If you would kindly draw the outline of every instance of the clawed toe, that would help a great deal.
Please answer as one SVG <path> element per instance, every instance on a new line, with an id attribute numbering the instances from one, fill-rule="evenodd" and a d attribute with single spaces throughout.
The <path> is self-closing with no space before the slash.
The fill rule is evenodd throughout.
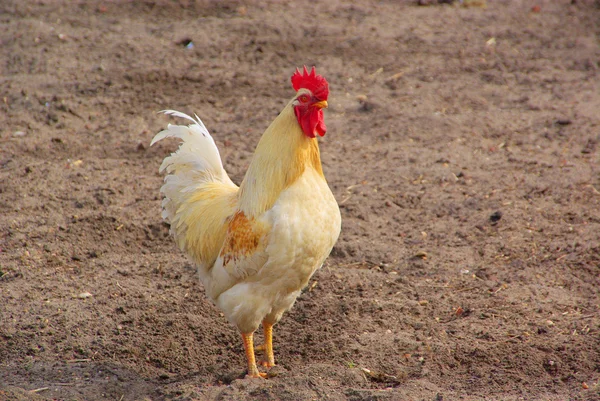
<path id="1" fill-rule="evenodd" d="M 259 372 L 254 373 L 256 374 L 249 374 L 245 377 L 252 378 L 257 378 L 266 379 L 268 375 L 266 374 L 268 373 Z"/>
<path id="2" fill-rule="evenodd" d="M 262 360 L 258 362 L 260 365 L 266 368 L 270 368 L 276 366 L 274 362 L 270 363 L 271 362 L 264 360 Z"/>

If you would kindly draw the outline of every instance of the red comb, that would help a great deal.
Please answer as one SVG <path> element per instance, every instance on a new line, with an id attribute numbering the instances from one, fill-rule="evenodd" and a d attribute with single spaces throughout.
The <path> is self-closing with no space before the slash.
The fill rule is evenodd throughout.
<path id="1" fill-rule="evenodd" d="M 317 74 L 314 66 L 308 71 L 306 66 L 304 66 L 302 74 L 298 68 L 297 68 L 295 73 L 292 75 L 291 80 L 293 88 L 297 91 L 302 88 L 310 90 L 315 97 L 320 100 L 327 100 L 329 92 L 328 83 L 325 78 Z"/>

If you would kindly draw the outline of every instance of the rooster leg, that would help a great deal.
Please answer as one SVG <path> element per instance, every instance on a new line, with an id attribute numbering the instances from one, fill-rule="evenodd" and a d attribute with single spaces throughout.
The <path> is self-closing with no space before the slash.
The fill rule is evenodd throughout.
<path id="1" fill-rule="evenodd" d="M 254 378 L 259 378 L 257 377 L 266 378 L 267 374 L 259 372 L 256 364 L 255 357 L 253 341 L 253 333 L 246 334 L 242 332 L 242 336 L 246 355 L 248 367 L 248 376 Z"/>
<path id="2" fill-rule="evenodd" d="M 264 344 L 260 347 L 265 353 L 266 361 L 261 361 L 261 365 L 265 367 L 271 367 L 275 366 L 273 347 L 272 340 L 272 333 L 273 325 L 264 321 L 262 322 L 264 333 Z"/>

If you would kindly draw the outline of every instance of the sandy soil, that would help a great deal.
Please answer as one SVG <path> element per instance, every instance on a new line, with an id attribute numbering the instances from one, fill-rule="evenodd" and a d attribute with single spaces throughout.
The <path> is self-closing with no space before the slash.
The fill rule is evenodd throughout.
<path id="1" fill-rule="evenodd" d="M 418 6 L 417 1 L 313 2 L 114 1 L 2 0 L 0 8 L 0 400 L 482 400 L 600 400 L 600 72 L 600 4 L 590 0 L 491 1 L 484 8 L 469 0 L 465 4 Z M 238 335 L 206 298 L 189 262 L 176 248 L 160 218 L 160 162 L 177 144 L 168 141 L 149 148 L 151 137 L 172 120 L 155 112 L 168 108 L 199 114 L 215 137 L 233 181 L 240 182 L 262 131 L 293 94 L 288 79 L 296 66 L 315 64 L 331 85 L 327 136 L 321 141 L 324 169 L 343 212 L 343 233 L 329 260 L 275 330 L 278 375 L 268 380 L 244 379 L 244 356 Z"/>

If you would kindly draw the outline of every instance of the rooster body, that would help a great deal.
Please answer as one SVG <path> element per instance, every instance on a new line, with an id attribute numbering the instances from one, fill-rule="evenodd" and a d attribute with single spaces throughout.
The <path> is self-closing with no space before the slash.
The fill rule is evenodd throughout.
<path id="1" fill-rule="evenodd" d="M 171 111 L 165 113 L 194 121 L 190 126 L 169 126 L 154 137 L 152 144 L 166 137 L 178 137 L 182 142 L 179 150 L 165 159 L 159 170 L 168 172 L 163 187 L 163 217 L 171 224 L 171 231 L 180 249 L 190 256 L 198 267 L 199 275 L 207 294 L 242 334 L 248 360 L 249 376 L 264 376 L 256 369 L 252 339 L 252 334 L 262 322 L 265 333 L 266 366 L 274 366 L 271 338 L 272 327 L 292 305 L 315 271 L 322 265 L 338 238 L 341 224 L 339 208 L 323 175 L 316 134 L 323 135 L 325 131 L 321 109 L 327 105 L 322 92 L 326 81 L 312 70 L 309 75 L 305 67 L 303 75 L 294 74 L 292 81 L 298 92 L 267 129 L 261 138 L 247 172 L 239 188 L 230 179 L 224 169 L 214 141 L 198 117 L 194 119 L 182 113 Z"/>

